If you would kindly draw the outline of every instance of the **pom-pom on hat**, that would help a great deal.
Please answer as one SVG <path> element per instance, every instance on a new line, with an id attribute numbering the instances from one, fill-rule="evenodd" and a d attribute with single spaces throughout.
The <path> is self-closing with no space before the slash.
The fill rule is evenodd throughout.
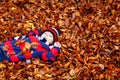
<path id="1" fill-rule="evenodd" d="M 52 33 L 54 38 L 54 42 L 57 41 L 58 41 L 58 37 L 60 34 L 60 29 L 57 25 L 57 27 L 47 28 L 47 29 L 43 31 L 43 33 L 47 31 L 51 32 Z"/>

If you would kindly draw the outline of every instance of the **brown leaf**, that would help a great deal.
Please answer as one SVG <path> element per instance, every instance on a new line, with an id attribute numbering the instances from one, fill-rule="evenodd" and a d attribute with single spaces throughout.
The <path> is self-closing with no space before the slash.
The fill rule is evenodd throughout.
<path id="1" fill-rule="evenodd" d="M 65 23 L 64 20 L 59 19 L 58 22 L 59 26 L 64 26 Z"/>
<path id="2" fill-rule="evenodd" d="M 35 49 L 39 46 L 38 45 L 36 42 L 32 42 L 34 43 L 31 43 L 31 47 Z"/>
<path id="3" fill-rule="evenodd" d="M 67 26 L 71 25 L 70 24 L 69 18 L 65 18 L 65 25 Z"/>
<path id="4" fill-rule="evenodd" d="M 105 66 L 102 64 L 98 64 L 99 68 L 100 67 L 103 71 Z"/>
<path id="5" fill-rule="evenodd" d="M 80 17 L 80 13 L 81 12 L 77 11 L 76 10 L 75 15 Z"/>
<path id="6" fill-rule="evenodd" d="M 4 64 L 0 63 L 0 69 L 7 67 L 4 65 Z"/>
<path id="7" fill-rule="evenodd" d="M 25 47 L 26 49 L 30 49 L 31 48 L 31 44 L 27 42 L 25 42 Z"/>
<path id="8" fill-rule="evenodd" d="M 73 69 L 71 69 L 69 73 L 70 73 L 71 76 L 75 75 L 76 71 Z"/>
<path id="9" fill-rule="evenodd" d="M 72 62 L 69 62 L 65 64 L 64 67 L 64 68 L 68 68 L 71 63 Z"/>

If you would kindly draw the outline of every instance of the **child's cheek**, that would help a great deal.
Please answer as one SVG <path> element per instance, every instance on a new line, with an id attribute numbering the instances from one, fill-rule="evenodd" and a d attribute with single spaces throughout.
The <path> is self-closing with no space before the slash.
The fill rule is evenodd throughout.
<path id="1" fill-rule="evenodd" d="M 47 37 L 46 39 L 47 41 L 52 42 L 52 38 L 51 37 Z"/>

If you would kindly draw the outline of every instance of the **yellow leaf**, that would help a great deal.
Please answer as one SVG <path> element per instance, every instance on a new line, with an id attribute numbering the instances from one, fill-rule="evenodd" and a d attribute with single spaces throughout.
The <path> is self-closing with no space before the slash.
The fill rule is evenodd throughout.
<path id="1" fill-rule="evenodd" d="M 99 67 L 103 70 L 104 70 L 104 65 L 102 64 L 98 64 Z"/>
<path id="2" fill-rule="evenodd" d="M 52 77 L 52 75 L 46 74 L 44 75 L 48 78 Z"/>
<path id="3" fill-rule="evenodd" d="M 27 51 L 26 50 L 26 48 L 23 48 L 23 52 Z"/>
<path id="4" fill-rule="evenodd" d="M 36 74 L 35 77 L 42 77 L 42 75 L 40 74 Z"/>
<path id="5" fill-rule="evenodd" d="M 110 12 L 114 15 L 116 11 L 114 9 Z"/>
<path id="6" fill-rule="evenodd" d="M 37 1 L 35 0 L 29 0 L 29 2 L 34 3 Z"/>
<path id="7" fill-rule="evenodd" d="M 80 16 L 80 14 L 77 10 L 75 13 L 76 16 Z"/>
<path id="8" fill-rule="evenodd" d="M 11 10 L 16 10 L 16 7 L 12 7 Z"/>
<path id="9" fill-rule="evenodd" d="M 25 42 L 25 48 L 30 49 L 31 48 L 31 44 L 27 42 Z"/>
<path id="10" fill-rule="evenodd" d="M 0 63 L 0 68 L 2 68 L 6 67 L 4 64 Z"/>
<path id="11" fill-rule="evenodd" d="M 28 30 L 28 31 L 32 29 L 33 31 L 35 28 L 35 27 L 33 23 L 29 22 L 28 21 L 25 25 L 26 30 Z"/>
<path id="12" fill-rule="evenodd" d="M 75 75 L 75 73 L 76 73 L 74 69 L 71 69 L 70 72 L 69 72 L 71 76 Z"/>
<path id="13" fill-rule="evenodd" d="M 65 24 L 64 20 L 58 20 L 58 22 L 59 26 L 63 26 Z"/>

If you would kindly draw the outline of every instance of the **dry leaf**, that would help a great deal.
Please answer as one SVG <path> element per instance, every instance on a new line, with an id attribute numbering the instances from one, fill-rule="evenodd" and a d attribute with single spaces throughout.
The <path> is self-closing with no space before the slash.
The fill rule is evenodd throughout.
<path id="1" fill-rule="evenodd" d="M 76 71 L 73 69 L 71 69 L 69 73 L 70 73 L 71 76 L 75 75 Z"/>
<path id="2" fill-rule="evenodd" d="M 60 36 L 58 40 L 62 45 L 59 55 L 56 60 L 57 61 L 51 62 L 49 62 L 43 61 L 38 58 L 32 58 L 32 63 L 30 64 L 26 64 L 26 62 L 22 61 L 18 62 L 17 64 L 8 62 L 7 60 L 0 62 L 0 80 L 6 80 L 10 79 L 15 80 L 37 80 L 41 79 L 48 80 L 54 80 L 59 79 L 57 80 L 67 79 L 74 80 L 72 79 L 81 80 L 119 80 L 120 64 L 119 65 L 120 57 L 120 49 L 119 51 L 120 45 L 120 19 L 119 15 L 120 13 L 119 8 L 120 10 L 120 5 L 118 0 L 109 0 L 107 1 L 95 0 L 88 1 L 84 0 L 49 0 L 0 0 L 0 41 L 3 42 L 7 40 L 8 40 L 9 36 L 19 36 L 26 35 L 30 29 L 31 30 L 41 28 L 39 29 L 44 30 L 46 27 L 59 26 L 61 31 Z M 35 49 L 37 48 L 38 44 L 34 43 L 28 44 L 30 43 L 26 43 L 24 50 L 20 52 L 23 53 L 23 52 L 27 54 L 34 53 L 29 51 L 31 47 Z M 25 42 L 24 40 L 18 40 L 14 46 L 18 46 L 17 47 L 21 44 Z M 1 48 L 5 51 L 6 51 L 11 47 L 9 46 Z M 16 53 L 10 53 L 13 55 Z M 0 44 L 3 45 L 1 42 Z"/>
<path id="3" fill-rule="evenodd" d="M 7 67 L 4 65 L 4 64 L 0 63 L 0 69 Z"/>
<path id="4" fill-rule="evenodd" d="M 58 20 L 59 27 L 60 26 L 64 26 L 65 23 L 64 20 L 60 20 L 62 19 Z"/>
<path id="5" fill-rule="evenodd" d="M 75 15 L 80 17 L 80 13 L 81 12 L 77 11 L 76 10 Z"/>
<path id="6" fill-rule="evenodd" d="M 71 25 L 70 24 L 69 18 L 65 18 L 65 25 L 67 26 Z"/>
<path id="7" fill-rule="evenodd" d="M 36 42 L 32 42 L 34 43 L 31 43 L 31 47 L 35 49 L 39 46 L 38 45 Z"/>
<path id="8" fill-rule="evenodd" d="M 110 12 L 114 15 L 116 11 L 114 10 L 116 9 L 114 9 Z"/>
<path id="9" fill-rule="evenodd" d="M 29 30 L 34 30 L 35 28 L 34 24 L 30 22 L 27 21 L 27 22 L 24 26 L 26 30 L 31 31 Z"/>
<path id="10" fill-rule="evenodd" d="M 25 48 L 29 50 L 31 48 L 31 44 L 27 42 L 25 42 Z"/>
<path id="11" fill-rule="evenodd" d="M 99 67 L 103 70 L 104 70 L 104 65 L 102 64 L 98 64 Z"/>
<path id="12" fill-rule="evenodd" d="M 66 68 L 68 68 L 70 64 L 70 62 L 67 63 L 63 66 Z"/>

